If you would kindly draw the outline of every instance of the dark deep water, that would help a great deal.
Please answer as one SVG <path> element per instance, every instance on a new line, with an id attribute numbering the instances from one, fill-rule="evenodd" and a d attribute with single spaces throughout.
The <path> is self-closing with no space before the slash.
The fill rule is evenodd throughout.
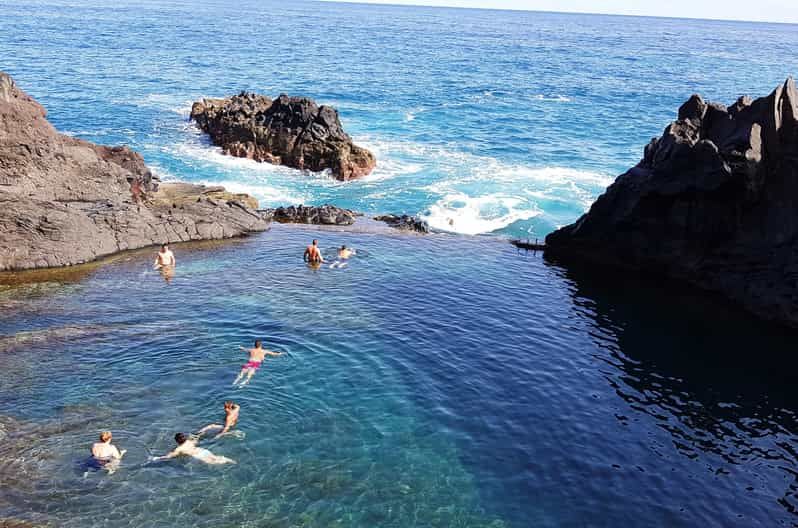
<path id="1" fill-rule="evenodd" d="M 0 295 L 0 412 L 5 436 L 0 444 L 0 516 L 54 521 L 58 526 L 608 526 L 795 526 L 798 461 L 796 450 L 795 333 L 765 325 L 696 292 L 629 279 L 613 287 L 594 270 L 568 270 L 494 239 L 340 232 L 277 226 L 269 233 L 209 249 L 176 248 L 180 267 L 171 285 L 150 269 L 150 253 L 132 253 L 70 283 L 49 282 L 5 287 Z M 176 430 L 193 430 L 219 417 L 225 398 L 241 403 L 243 437 L 208 443 L 210 450 L 237 460 L 237 466 L 216 468 L 189 461 L 152 465 L 146 458 L 166 451 Z M 131 450 L 118 473 L 86 472 L 82 462 L 97 432 L 110 427 L 119 446 Z M 362 251 L 346 268 L 312 271 L 298 261 L 302 246 L 315 235 L 329 248 L 344 243 Z M 244 357 L 236 348 L 259 336 L 288 355 L 270 360 L 245 390 L 229 387 Z"/>

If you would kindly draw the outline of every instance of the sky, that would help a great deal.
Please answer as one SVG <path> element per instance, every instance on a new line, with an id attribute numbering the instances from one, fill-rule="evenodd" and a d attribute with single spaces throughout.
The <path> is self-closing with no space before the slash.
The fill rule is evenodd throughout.
<path id="1" fill-rule="evenodd" d="M 672 0 L 661 1 L 619 0 L 596 1 L 586 0 L 346 0 L 364 3 L 448 6 L 453 7 L 530 10 L 587 13 L 615 14 L 715 19 L 798 23 L 798 0 Z"/>

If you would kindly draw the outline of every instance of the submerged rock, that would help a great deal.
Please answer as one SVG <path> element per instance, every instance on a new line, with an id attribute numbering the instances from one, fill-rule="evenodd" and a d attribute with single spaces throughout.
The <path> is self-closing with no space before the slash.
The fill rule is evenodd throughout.
<path id="1" fill-rule="evenodd" d="M 45 109 L 20 89 L 7 74 L 0 72 L 0 271 L 39 268 L 79 264 L 120 251 L 167 242 L 227 238 L 267 229 L 268 219 L 256 211 L 257 203 L 248 196 L 225 193 L 222 189 L 186 184 L 162 184 L 147 167 L 139 154 L 126 147 L 107 147 L 59 134 L 47 120 Z"/>
<path id="2" fill-rule="evenodd" d="M 354 144 L 351 138 L 343 131 L 337 111 L 329 106 L 319 106 L 312 99 L 282 95 L 274 100 L 262 95 L 243 92 L 238 95 L 223 99 L 204 99 L 193 104 L 190 116 L 204 132 L 208 133 L 212 141 L 230 155 L 317 172 L 329 170 L 336 179 L 344 181 L 368 175 L 376 165 L 375 157 L 371 152 Z"/>
<path id="3" fill-rule="evenodd" d="M 730 107 L 707 102 L 695 94 L 679 109 L 678 119 L 668 126 L 661 137 L 651 140 L 638 165 L 621 175 L 578 221 L 547 236 L 547 253 L 592 261 L 684 280 L 705 289 L 717 292 L 761 317 L 798 327 L 798 150 L 798 92 L 791 78 L 769 95 L 755 100 L 742 96 Z"/>
<path id="4" fill-rule="evenodd" d="M 399 216 L 395 215 L 384 215 L 373 218 L 374 220 L 384 222 L 391 227 L 402 230 L 414 231 L 420 233 L 430 233 L 429 223 L 414 216 L 404 215 Z"/>

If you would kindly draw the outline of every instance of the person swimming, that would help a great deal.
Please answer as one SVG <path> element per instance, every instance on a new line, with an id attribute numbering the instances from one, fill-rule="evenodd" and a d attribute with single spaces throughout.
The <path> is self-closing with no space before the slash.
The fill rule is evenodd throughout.
<path id="1" fill-rule="evenodd" d="M 311 245 L 307 246 L 307 247 L 303 255 L 303 260 L 310 264 L 319 264 L 324 263 L 324 259 L 318 246 L 318 243 L 316 239 L 314 239 Z"/>
<path id="2" fill-rule="evenodd" d="M 338 255 L 339 259 L 343 260 L 347 260 L 348 259 L 352 256 L 356 254 L 356 251 L 352 249 L 347 247 L 346 245 L 342 245 L 340 249 L 338 251 Z"/>
<path id="3" fill-rule="evenodd" d="M 224 425 L 215 423 L 207 425 L 198 431 L 196 435 L 200 436 L 214 430 L 222 430 L 213 438 L 218 438 L 228 433 L 237 423 L 241 406 L 231 401 L 225 401 L 224 406 L 225 416 Z"/>
<path id="4" fill-rule="evenodd" d="M 157 255 L 155 261 L 153 265 L 154 269 L 173 268 L 176 266 L 176 260 L 173 252 L 169 249 L 168 244 L 164 243 L 161 247 L 160 251 Z"/>
<path id="5" fill-rule="evenodd" d="M 103 431 L 99 437 L 100 441 L 93 444 L 91 450 L 92 456 L 94 461 L 98 466 L 106 468 L 111 475 L 118 467 L 121 460 L 127 451 L 125 450 L 118 450 L 116 446 L 111 443 L 113 434 L 109 431 Z"/>
<path id="6" fill-rule="evenodd" d="M 279 356 L 283 353 L 270 351 L 262 348 L 261 340 L 256 340 L 252 349 L 247 349 L 243 347 L 238 347 L 249 353 L 249 361 L 243 365 L 240 372 L 235 380 L 234 379 L 233 386 L 240 383 L 239 387 L 242 387 L 249 383 L 254 374 L 260 367 L 264 360 L 266 355 L 273 356 Z"/>
<path id="7" fill-rule="evenodd" d="M 182 432 L 175 434 L 175 438 L 177 444 L 176 448 L 166 455 L 152 458 L 152 461 L 161 461 L 166 460 L 180 456 L 189 456 L 208 464 L 217 465 L 230 463 L 235 465 L 235 461 L 227 457 L 216 455 L 206 449 L 197 446 L 198 439 L 189 436 Z"/>

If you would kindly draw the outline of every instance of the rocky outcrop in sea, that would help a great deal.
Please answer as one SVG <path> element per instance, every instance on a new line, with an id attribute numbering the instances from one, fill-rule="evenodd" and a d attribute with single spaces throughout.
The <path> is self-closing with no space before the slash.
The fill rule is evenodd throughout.
<path id="1" fill-rule="evenodd" d="M 350 210 L 330 205 L 314 206 L 308 206 L 301 205 L 297 206 L 287 206 L 264 210 L 264 213 L 274 221 L 281 223 L 347 226 L 353 224 L 356 218 L 359 214 Z"/>
<path id="2" fill-rule="evenodd" d="M 249 196 L 229 193 L 223 189 L 187 184 L 161 183 L 147 167 L 139 154 L 126 147 L 105 147 L 58 133 L 46 118 L 46 110 L 17 86 L 9 75 L 0 71 L 0 271 L 72 265 L 87 262 L 119 251 L 168 242 L 228 238 L 268 229 L 268 218 L 257 211 L 257 202 Z"/>
<path id="3" fill-rule="evenodd" d="M 590 261 L 679 279 L 720 294 L 762 317 L 798 327 L 798 92 L 791 78 L 768 95 L 754 100 L 743 96 L 730 106 L 707 102 L 695 94 L 679 108 L 678 119 L 668 126 L 661 137 L 650 141 L 639 164 L 620 176 L 578 221 L 547 236 L 547 254 Z"/>
<path id="4" fill-rule="evenodd" d="M 312 99 L 282 95 L 274 100 L 262 95 L 242 92 L 238 95 L 223 99 L 204 99 L 193 104 L 190 116 L 204 132 L 208 133 L 213 143 L 230 155 L 316 172 L 329 170 L 336 179 L 344 181 L 368 175 L 376 165 L 376 159 L 371 152 L 354 144 L 350 136 L 345 133 L 341 125 L 337 111 L 329 106 L 319 106 Z"/>

